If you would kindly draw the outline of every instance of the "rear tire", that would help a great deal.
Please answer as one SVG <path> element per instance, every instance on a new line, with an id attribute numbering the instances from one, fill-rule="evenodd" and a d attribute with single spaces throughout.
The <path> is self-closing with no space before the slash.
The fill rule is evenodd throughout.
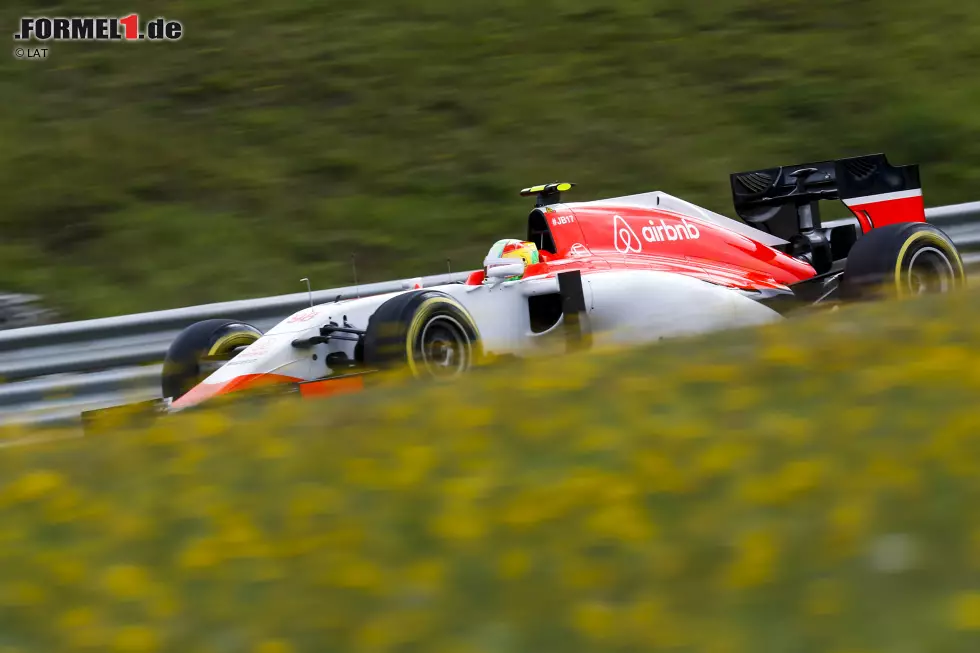
<path id="1" fill-rule="evenodd" d="M 164 398 L 177 399 L 203 380 L 209 373 L 202 369 L 202 358 L 231 358 L 235 351 L 256 341 L 262 336 L 262 332 L 254 326 L 236 320 L 226 319 L 209 319 L 192 324 L 183 330 L 172 343 L 164 360 L 161 378 L 162 394 Z"/>
<path id="2" fill-rule="evenodd" d="M 369 367 L 384 369 L 407 366 L 412 376 L 419 378 L 442 379 L 453 378 L 467 371 L 479 361 L 482 355 L 479 332 L 474 320 L 462 305 L 445 293 L 429 290 L 420 290 L 399 295 L 383 303 L 369 319 L 363 342 L 364 363 Z"/>
<path id="3" fill-rule="evenodd" d="M 965 284 L 966 276 L 961 258 L 954 244 L 944 232 L 929 223 L 895 223 L 874 229 L 860 237 L 850 250 L 841 282 L 841 297 L 847 300 L 859 300 L 902 297 L 949 292 Z"/>

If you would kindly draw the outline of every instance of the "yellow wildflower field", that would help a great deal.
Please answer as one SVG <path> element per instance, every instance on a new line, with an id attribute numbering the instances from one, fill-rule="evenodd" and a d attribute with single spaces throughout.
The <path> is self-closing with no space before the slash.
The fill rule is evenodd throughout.
<path id="1" fill-rule="evenodd" d="M 142 429 L 0 449 L 0 651 L 361 652 L 399 651 L 480 653 L 597 651 L 848 652 L 980 651 L 980 291 L 944 297 L 852 308 L 766 327 L 630 350 L 586 352 L 555 360 L 505 364 L 482 370 L 451 386 L 386 387 L 357 396 L 307 402 L 290 399 L 183 414 Z"/>

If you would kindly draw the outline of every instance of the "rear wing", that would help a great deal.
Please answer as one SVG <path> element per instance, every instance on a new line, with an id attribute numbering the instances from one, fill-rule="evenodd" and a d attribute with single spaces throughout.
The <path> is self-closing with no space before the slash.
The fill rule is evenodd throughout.
<path id="1" fill-rule="evenodd" d="M 892 166 L 883 153 L 865 156 L 771 168 L 731 174 L 731 182 L 734 205 L 737 214 L 746 222 L 788 240 L 794 236 L 821 227 L 817 203 L 821 200 L 841 200 L 857 218 L 863 232 L 895 222 L 925 222 L 925 214 L 918 165 Z"/>

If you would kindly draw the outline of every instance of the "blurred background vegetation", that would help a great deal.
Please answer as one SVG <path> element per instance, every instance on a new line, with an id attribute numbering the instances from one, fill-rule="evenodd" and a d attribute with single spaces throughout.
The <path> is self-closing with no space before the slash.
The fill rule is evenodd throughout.
<path id="1" fill-rule="evenodd" d="M 186 36 L 178 43 L 52 43 L 43 62 L 0 57 L 0 139 L 0 288 L 42 294 L 70 319 L 298 291 L 302 275 L 323 287 L 351 282 L 349 254 L 357 253 L 362 281 L 442 272 L 449 256 L 458 270 L 475 267 L 495 238 L 522 234 L 528 204 L 516 191 L 529 184 L 558 179 L 577 181 L 576 199 L 661 189 L 730 215 L 727 175 L 735 170 L 885 150 L 896 163 L 922 163 L 927 205 L 976 200 L 980 186 L 980 83 L 980 6 L 959 0 L 907 3 L 890 0 L 713 0 L 701 2 L 631 0 L 462 3 L 445 0 L 379 0 L 370 3 L 246 2 L 231 0 L 176 0 L 153 4 L 154 14 L 183 21 Z M 83 1 L 45 4 L 46 15 L 124 15 L 140 9 L 127 2 Z M 14 33 L 20 16 L 38 14 L 38 6 L 16 0 L 0 7 L 0 23 Z"/>

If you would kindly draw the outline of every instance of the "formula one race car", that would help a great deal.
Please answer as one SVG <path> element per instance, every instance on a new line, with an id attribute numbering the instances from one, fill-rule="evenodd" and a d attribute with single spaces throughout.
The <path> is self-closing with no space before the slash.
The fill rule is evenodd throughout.
<path id="1" fill-rule="evenodd" d="M 595 201 L 563 203 L 561 197 L 573 184 L 555 183 L 524 189 L 522 196 L 536 196 L 536 204 L 529 215 L 525 240 L 499 240 L 483 263 L 465 282 L 321 304 L 296 312 L 266 333 L 235 320 L 208 320 L 190 326 L 173 342 L 164 365 L 162 387 L 168 411 L 178 411 L 218 396 L 270 384 L 289 386 L 306 397 L 358 390 L 369 373 L 400 365 L 418 377 L 447 377 L 466 372 L 483 354 L 528 356 L 591 343 L 636 343 L 780 320 L 793 308 L 831 305 L 843 301 L 948 291 L 964 283 L 965 273 L 956 247 L 942 231 L 927 223 L 917 166 L 892 166 L 882 154 L 731 174 L 735 210 L 742 223 L 659 191 Z M 818 200 L 841 200 L 855 216 L 851 223 L 823 226 L 818 209 Z"/>

